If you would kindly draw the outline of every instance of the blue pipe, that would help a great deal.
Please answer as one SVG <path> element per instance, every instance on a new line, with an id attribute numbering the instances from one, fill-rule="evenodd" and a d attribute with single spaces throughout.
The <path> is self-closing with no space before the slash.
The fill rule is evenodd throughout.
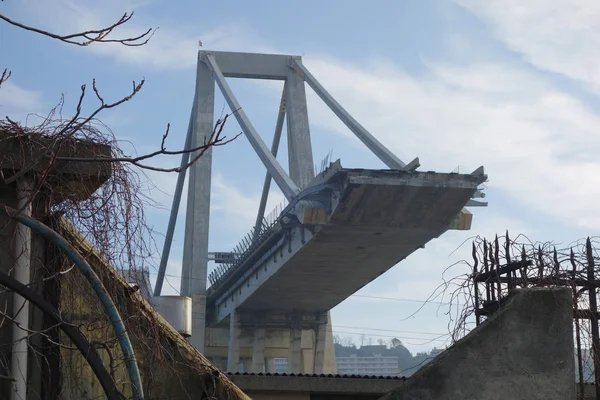
<path id="1" fill-rule="evenodd" d="M 60 247 L 83 274 L 90 283 L 103 306 L 112 324 L 119 341 L 125 360 L 132 388 L 132 393 L 135 400 L 143 400 L 143 389 L 140 374 L 132 345 L 121 317 L 115 305 L 98 276 L 91 267 L 79 253 L 59 234 L 46 225 L 30 217 L 17 213 L 17 211 L 4 205 L 0 205 L 0 216 L 4 216 L 12 218 L 33 230 L 46 239 Z"/>

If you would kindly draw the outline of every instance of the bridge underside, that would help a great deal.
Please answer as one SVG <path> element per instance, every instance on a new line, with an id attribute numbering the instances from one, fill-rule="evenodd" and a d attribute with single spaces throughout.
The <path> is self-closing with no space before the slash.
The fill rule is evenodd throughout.
<path id="1" fill-rule="evenodd" d="M 239 281 L 240 297 L 236 309 L 258 315 L 264 313 L 321 313 L 329 310 L 433 239 L 439 236 L 448 229 L 477 190 L 477 186 L 485 180 L 485 175 L 445 174 L 417 172 L 361 170 L 340 169 L 317 179 L 325 183 L 339 183 L 342 189 L 335 197 L 331 212 L 322 224 L 314 225 L 314 233 L 305 244 L 296 246 L 286 260 L 281 260 L 281 266 L 270 263 L 268 279 L 260 279 L 258 274 L 264 270 L 255 264 L 258 287 L 253 283 L 254 288 Z"/>

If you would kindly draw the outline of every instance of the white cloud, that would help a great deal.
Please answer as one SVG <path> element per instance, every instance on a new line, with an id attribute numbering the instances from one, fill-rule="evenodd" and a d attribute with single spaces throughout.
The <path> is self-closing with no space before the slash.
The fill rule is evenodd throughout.
<path id="1" fill-rule="evenodd" d="M 525 59 L 537 68 L 566 75 L 571 78 L 589 85 L 596 90 L 600 90 L 600 71 L 597 67 L 597 61 L 600 56 L 600 28 L 597 23 L 600 18 L 600 3 L 594 0 L 571 1 L 567 0 L 530 0 L 525 2 L 516 0 L 456 0 L 456 2 L 485 21 L 490 23 L 497 38 L 507 44 L 510 49 L 523 55 Z"/>
<path id="2" fill-rule="evenodd" d="M 236 187 L 235 182 L 228 180 L 221 174 L 217 174 L 213 177 L 212 184 L 212 202 L 211 206 L 212 210 L 222 212 L 226 217 L 228 226 L 236 233 L 240 235 L 239 239 L 241 239 L 241 235 L 248 233 L 249 229 L 254 226 L 260 201 L 261 192 L 261 188 L 257 188 L 248 194 L 243 193 Z M 284 203 L 285 199 L 282 193 L 278 189 L 273 189 L 269 193 L 265 214 L 267 215 L 277 206 Z"/>
<path id="3" fill-rule="evenodd" d="M 254 226 L 261 194 L 262 188 L 257 188 L 249 193 L 245 193 L 238 189 L 235 182 L 225 178 L 221 173 L 215 173 L 211 181 L 211 212 L 217 213 L 219 218 L 226 219 L 222 224 L 234 239 L 235 243 Z M 146 193 L 164 213 L 170 212 L 178 174 L 152 171 L 146 171 L 147 181 Z M 275 188 L 270 191 L 265 212 L 267 216 L 277 205 L 284 204 L 285 198 L 279 190 Z M 180 216 L 185 215 L 187 200 L 187 176 L 186 178 L 179 211 Z"/>
<path id="4" fill-rule="evenodd" d="M 120 39 L 139 36 L 150 28 L 158 27 L 148 44 L 138 47 L 133 47 L 112 43 L 90 45 L 87 50 L 94 53 L 114 58 L 117 62 L 171 69 L 193 68 L 197 62 L 197 54 L 200 39 L 204 49 L 217 49 L 223 51 L 268 51 L 267 47 L 261 45 L 256 34 L 247 24 L 240 22 L 231 22 L 219 24 L 217 28 L 211 29 L 180 25 L 178 21 L 158 20 L 147 17 L 144 13 L 144 3 L 112 0 L 104 1 L 100 4 L 89 1 L 80 2 L 65 0 L 50 3 L 40 0 L 28 0 L 21 3 L 21 13 L 26 17 L 26 22 L 31 20 L 38 25 L 57 33 L 64 34 L 105 27 L 115 23 L 126 12 L 135 12 L 133 18 L 112 32 L 110 38 Z"/>
<path id="5" fill-rule="evenodd" d="M 458 67 L 441 64 L 428 64 L 429 75 L 416 78 L 388 64 L 358 66 L 337 60 L 309 57 L 304 63 L 350 113 L 394 152 L 406 161 L 420 155 L 422 169 L 448 171 L 459 165 L 468 165 L 472 169 L 484 164 L 490 178 L 490 184 L 531 207 L 547 213 L 568 225 L 594 229 L 600 224 L 600 208 L 596 200 L 600 193 L 600 188 L 589 184 L 600 171 L 600 164 L 596 156 L 600 148 L 599 117 L 577 98 L 556 89 L 537 75 L 509 64 L 473 64 L 467 67 Z M 332 115 L 323 111 L 324 106 L 319 102 L 309 105 L 312 122 L 334 131 L 342 130 L 347 135 L 345 127 L 331 124 Z"/>
<path id="6" fill-rule="evenodd" d="M 37 113 L 42 106 L 42 97 L 41 92 L 25 89 L 18 85 L 10 78 L 8 81 L 4 82 L 0 88 L 0 110 L 4 115 L 15 112 L 19 115 L 26 113 Z"/>

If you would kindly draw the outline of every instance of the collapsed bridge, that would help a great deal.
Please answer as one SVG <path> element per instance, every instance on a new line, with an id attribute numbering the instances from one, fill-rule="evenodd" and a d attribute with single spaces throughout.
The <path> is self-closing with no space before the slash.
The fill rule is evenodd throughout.
<path id="1" fill-rule="evenodd" d="M 327 92 L 302 63 L 299 56 L 201 51 L 199 55 L 196 89 L 186 143 L 186 149 L 198 148 L 212 133 L 214 124 L 214 91 L 217 84 L 251 145 L 267 170 L 255 228 L 231 253 L 208 253 L 208 241 L 212 153 L 210 149 L 190 168 L 181 289 L 181 296 L 191 296 L 193 310 L 191 342 L 217 365 L 233 373 L 244 368 L 255 372 L 272 371 L 272 359 L 287 356 L 289 372 L 335 372 L 335 367 L 329 310 L 448 229 L 470 229 L 472 215 L 465 207 L 487 205 L 472 198 L 484 196 L 478 188 L 487 178 L 482 166 L 470 174 L 418 172 L 419 158 L 405 164 L 365 129 Z M 339 161 L 322 165 L 322 170 L 315 176 L 306 101 L 305 81 L 341 120 L 388 168 L 383 170 L 345 169 Z M 268 148 L 240 106 L 227 81 L 227 77 L 284 80 L 284 86 L 272 147 Z M 154 296 L 160 296 L 185 176 L 184 170 L 179 177 Z M 286 198 L 287 204 L 265 219 L 265 209 L 271 181 L 275 182 Z M 285 121 L 287 125 L 289 167 L 287 173 L 276 158 Z M 218 263 L 216 271 L 206 274 L 209 258 Z M 183 154 L 182 165 L 186 165 L 191 154 Z"/>

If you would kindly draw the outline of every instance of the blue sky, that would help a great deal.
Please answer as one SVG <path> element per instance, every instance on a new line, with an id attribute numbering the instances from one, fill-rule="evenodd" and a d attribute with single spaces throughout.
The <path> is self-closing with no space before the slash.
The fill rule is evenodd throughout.
<path id="1" fill-rule="evenodd" d="M 523 233 L 535 240 L 554 240 L 565 243 L 600 232 L 599 177 L 600 173 L 599 93 L 600 5 L 595 1 L 518 0 L 344 1 L 233 1 L 225 2 L 144 0 L 139 2 L 109 0 L 104 2 L 23 0 L 1 2 L 1 11 L 11 17 L 61 33 L 108 25 L 126 11 L 136 10 L 133 20 L 118 34 L 127 35 L 160 26 L 152 41 L 142 49 L 99 44 L 85 49 L 66 45 L 0 23 L 0 66 L 13 70 L 13 77 L 0 91 L 0 114 L 21 118 L 28 112 L 44 112 L 55 104 L 63 92 L 69 105 L 76 103 L 80 85 L 96 78 L 106 98 L 122 96 L 129 90 L 131 81 L 146 77 L 145 89 L 132 101 L 99 117 L 122 139 L 131 141 L 139 153 L 157 148 L 167 122 L 172 124 L 170 147 L 182 147 L 193 96 L 198 39 L 203 41 L 203 49 L 301 54 L 307 67 L 349 112 L 405 162 L 419 155 L 423 170 L 470 172 L 483 164 L 490 178 L 486 188 L 488 209 L 476 208 L 471 232 L 448 232 L 360 291 L 332 311 L 334 331 L 342 336 L 366 334 L 376 339 L 398 337 L 414 352 L 443 345 L 446 338 L 430 341 L 448 330 L 447 306 L 435 303 L 421 304 L 442 281 L 442 272 L 452 263 L 469 257 L 469 246 L 453 251 L 470 236 L 505 232 Z M 244 137 L 214 152 L 210 251 L 229 250 L 253 225 L 265 171 Z M 357 141 L 307 88 L 315 163 L 331 152 L 347 167 L 383 168 L 382 164 Z M 271 141 L 281 86 L 274 82 L 232 81 L 232 88 L 266 143 Z M 160 233 L 165 231 L 176 175 L 149 173 L 151 195 L 165 207 L 148 210 L 149 221 Z M 179 285 L 183 221 L 179 221 L 164 291 L 172 294 Z M 274 189 L 268 209 L 284 198 Z M 230 136 L 240 131 L 233 119 L 226 130 Z M 446 278 L 466 272 L 460 265 L 446 274 Z M 217 115 L 226 107 L 221 97 L 216 98 Z M 179 160 L 160 159 L 161 165 L 178 165 Z"/>

